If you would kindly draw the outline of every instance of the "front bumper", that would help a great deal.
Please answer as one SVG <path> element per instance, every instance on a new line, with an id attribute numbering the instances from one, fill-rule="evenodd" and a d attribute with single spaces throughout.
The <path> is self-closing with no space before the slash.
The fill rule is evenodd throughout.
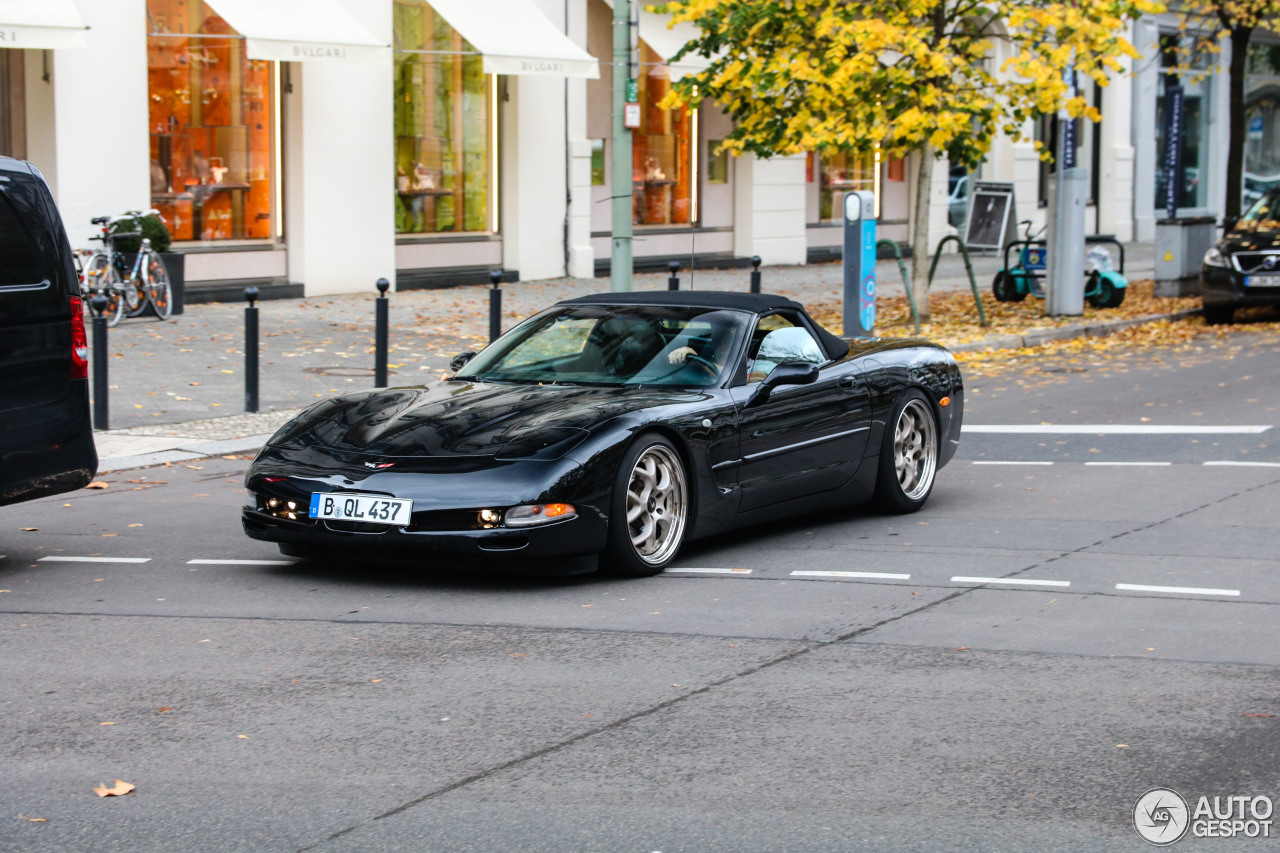
<path id="1" fill-rule="evenodd" d="M 431 564 L 443 568 L 528 570 L 540 573 L 573 573 L 595 570 L 594 558 L 605 548 L 607 519 L 589 507 L 578 507 L 578 517 L 533 528 L 498 528 L 481 530 L 423 531 L 392 527 L 357 532 L 338 528 L 338 523 L 302 518 L 289 521 L 247 505 L 242 512 L 242 525 L 248 537 L 281 545 L 282 552 L 301 557 L 367 562 L 371 559 Z"/>
<path id="2" fill-rule="evenodd" d="M 1280 305 L 1280 287 L 1245 287 L 1246 274 L 1232 268 L 1204 265 L 1201 272 L 1201 291 L 1203 304 L 1207 306 L 1227 306 L 1240 308 L 1270 306 Z"/>

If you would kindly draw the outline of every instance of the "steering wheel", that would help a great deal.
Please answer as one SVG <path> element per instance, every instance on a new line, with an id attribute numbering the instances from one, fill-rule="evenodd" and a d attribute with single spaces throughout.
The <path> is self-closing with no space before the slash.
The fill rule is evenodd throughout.
<path id="1" fill-rule="evenodd" d="M 719 368 L 711 361 L 701 356 L 691 354 L 686 356 L 684 361 L 684 365 L 695 365 L 707 374 L 705 378 L 713 380 L 719 376 Z"/>

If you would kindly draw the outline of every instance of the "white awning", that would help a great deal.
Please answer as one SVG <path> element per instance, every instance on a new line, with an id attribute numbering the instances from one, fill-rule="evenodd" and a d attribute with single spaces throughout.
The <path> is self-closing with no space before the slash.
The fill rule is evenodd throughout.
<path id="1" fill-rule="evenodd" d="M 390 45 L 375 38 L 335 0 L 206 0 L 209 6 L 246 40 L 247 56 L 252 59 L 283 61 L 313 61 L 388 64 L 390 60 Z"/>
<path id="2" fill-rule="evenodd" d="M 87 29 L 72 0 L 0 0 L 0 47 L 43 49 L 78 48 L 87 46 Z"/>
<path id="3" fill-rule="evenodd" d="M 698 37 L 699 29 L 692 22 L 681 22 L 670 27 L 670 16 L 649 12 L 641 5 L 638 12 L 639 37 L 664 60 L 668 60 L 690 41 Z M 670 63 L 672 81 L 678 80 L 687 75 L 704 71 L 710 64 L 710 60 L 695 54 L 689 54 L 676 63 Z M 633 11 L 644 0 L 632 0 Z M 614 0 L 603 0 L 612 9 Z"/>
<path id="4" fill-rule="evenodd" d="M 429 5 L 482 54 L 484 72 L 493 74 L 574 77 L 597 79 L 599 75 L 598 61 L 556 27 L 530 0 L 429 0 Z"/>

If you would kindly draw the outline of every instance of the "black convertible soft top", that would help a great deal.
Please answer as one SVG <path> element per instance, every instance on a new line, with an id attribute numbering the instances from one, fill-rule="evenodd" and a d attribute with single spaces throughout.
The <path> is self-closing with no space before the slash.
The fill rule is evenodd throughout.
<path id="1" fill-rule="evenodd" d="M 803 306 L 791 299 L 774 294 L 760 294 L 718 291 L 642 291 L 634 292 L 600 293 L 564 300 L 560 304 L 637 305 L 662 305 L 747 311 L 757 314 L 766 314 L 780 310 L 793 310 L 808 316 Z M 833 360 L 841 358 L 849 352 L 849 344 L 808 317 L 813 326 L 827 355 Z"/>

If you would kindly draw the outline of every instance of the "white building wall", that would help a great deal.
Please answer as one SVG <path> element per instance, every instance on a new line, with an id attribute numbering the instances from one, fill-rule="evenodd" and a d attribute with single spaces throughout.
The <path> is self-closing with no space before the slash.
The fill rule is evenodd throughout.
<path id="1" fill-rule="evenodd" d="M 300 136 L 300 148 L 291 145 L 293 158 L 287 165 L 286 183 L 298 185 L 285 221 L 290 281 L 304 283 L 307 296 L 347 292 L 373 291 L 377 278 L 395 279 L 395 228 L 392 192 L 394 175 L 392 65 L 306 62 L 295 64 L 291 70 L 301 84 L 290 97 L 289 109 L 298 111 L 294 125 Z M 348 12 L 381 41 L 392 43 L 392 4 L 343 0 Z"/>
<path id="2" fill-rule="evenodd" d="M 42 119 L 45 135 L 52 131 L 52 148 L 30 148 L 28 156 L 55 176 L 58 202 L 71 243 L 77 247 L 89 246 L 88 238 L 100 231 L 88 221 L 94 217 L 150 207 L 150 190 L 146 21 L 145 0 L 77 0 L 77 8 L 89 30 L 87 48 L 53 50 L 53 120 Z"/>
<path id="3" fill-rule="evenodd" d="M 567 124 L 569 163 L 569 190 L 568 275 L 579 278 L 593 277 L 595 255 L 591 238 L 592 191 L 591 184 L 591 150 L 587 130 L 587 79 L 570 77 L 566 80 L 568 109 Z M 587 46 L 587 0 L 568 0 L 567 7 L 566 33 L 573 42 L 585 50 Z"/>
<path id="4" fill-rule="evenodd" d="M 780 157 L 764 160 L 749 153 L 738 157 L 734 166 L 734 254 L 740 257 L 760 256 L 764 265 L 784 265 L 805 264 L 807 254 L 805 199 L 805 156 Z"/>

